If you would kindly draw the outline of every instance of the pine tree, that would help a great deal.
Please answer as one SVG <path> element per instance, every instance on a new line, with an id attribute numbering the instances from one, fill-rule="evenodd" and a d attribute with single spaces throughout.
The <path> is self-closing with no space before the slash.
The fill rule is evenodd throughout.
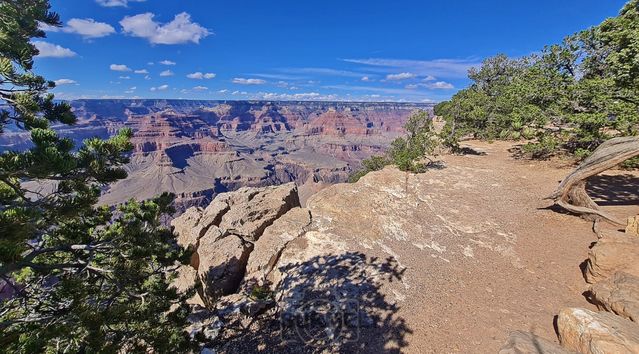
<path id="1" fill-rule="evenodd" d="M 533 141 L 525 145 L 523 150 L 533 157 L 541 158 L 564 152 L 583 159 L 606 140 L 614 137 L 639 135 L 639 0 L 631 0 L 623 7 L 618 16 L 606 20 L 601 24 L 566 37 L 561 43 L 547 46 L 540 53 L 518 59 L 510 59 L 503 55 L 487 59 L 479 69 L 470 71 L 471 86 L 457 93 L 450 101 L 442 103 L 435 107 L 435 113 L 447 121 L 444 142 L 455 149 L 460 138 L 469 136 L 481 139 L 509 139 L 516 140 L 523 138 Z"/>
<path id="2" fill-rule="evenodd" d="M 71 139 L 60 137 L 51 127 L 52 123 L 74 124 L 76 120 L 68 104 L 55 101 L 53 95 L 47 93 L 55 84 L 32 72 L 34 58 L 39 52 L 30 39 L 46 36 L 39 25 L 60 26 L 59 16 L 50 10 L 48 0 L 2 0 L 0 4 L 0 134 L 7 129 L 19 129 L 30 132 L 32 147 L 25 151 L 10 151 L 0 154 L 0 285 L 14 294 L 0 302 L 0 347 L 2 351 L 30 353 L 43 352 L 145 352 L 149 350 L 178 352 L 188 350 L 190 344 L 182 330 L 187 310 L 182 306 L 168 310 L 182 299 L 168 284 L 170 280 L 167 270 L 186 255 L 175 245 L 173 234 L 160 223 L 161 214 L 171 212 L 172 195 L 166 194 L 150 201 L 140 202 L 131 201 L 114 210 L 96 206 L 101 191 L 106 185 L 127 176 L 122 167 L 132 146 L 129 141 L 132 132 L 126 128 L 108 140 L 89 139 L 77 148 Z"/>

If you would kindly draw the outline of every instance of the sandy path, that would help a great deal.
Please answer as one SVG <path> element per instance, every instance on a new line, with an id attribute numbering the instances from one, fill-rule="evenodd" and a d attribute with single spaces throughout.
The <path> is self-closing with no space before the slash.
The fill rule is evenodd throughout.
<path id="1" fill-rule="evenodd" d="M 467 183 L 461 188 L 432 188 L 433 200 L 431 204 L 440 209 L 456 205 L 461 209 L 466 206 L 497 224 L 484 235 L 487 243 L 493 242 L 494 249 L 501 247 L 494 242 L 502 236 L 510 238 L 513 253 L 505 249 L 502 260 L 494 258 L 494 250 L 482 247 L 473 247 L 473 257 L 461 257 L 459 253 L 451 256 L 450 263 L 433 262 L 432 259 L 417 256 L 404 261 L 411 269 L 423 269 L 423 272 L 414 272 L 416 279 L 412 281 L 421 285 L 409 295 L 400 312 L 414 332 L 408 339 L 407 352 L 496 352 L 504 342 L 510 330 L 529 330 L 549 339 L 557 341 L 553 326 L 554 317 L 562 307 L 573 306 L 593 308 L 581 295 L 587 288 L 579 267 L 580 263 L 586 259 L 589 245 L 597 239 L 591 230 L 591 223 L 578 218 L 549 210 L 550 202 L 542 199 L 552 192 L 560 180 L 570 172 L 571 166 L 561 167 L 559 163 L 538 162 L 513 159 L 508 151 L 509 143 L 471 143 L 486 152 L 487 156 L 444 156 L 448 169 L 427 172 L 433 181 L 457 181 L 458 173 L 468 173 Z M 609 201 L 601 204 L 614 204 L 606 208 L 623 217 L 639 212 L 639 208 L 624 205 L 638 198 L 626 189 L 639 180 L 623 172 L 611 172 L 592 185 L 600 197 Z M 456 224 L 471 227 L 478 224 L 478 219 L 466 211 L 451 218 Z M 619 189 L 613 198 L 604 194 L 614 189 Z M 482 240 L 469 234 L 470 239 Z"/>

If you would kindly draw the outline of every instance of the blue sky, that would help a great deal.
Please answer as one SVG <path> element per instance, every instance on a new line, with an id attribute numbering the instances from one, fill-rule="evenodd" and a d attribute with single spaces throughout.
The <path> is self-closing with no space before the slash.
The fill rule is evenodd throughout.
<path id="1" fill-rule="evenodd" d="M 624 4 L 625 0 L 483 0 L 421 0 L 403 1 L 307 0 L 303 1 L 133 0 L 52 0 L 52 9 L 61 15 L 64 27 L 47 30 L 47 38 L 34 40 L 42 52 L 35 65 L 36 72 L 59 83 L 55 91 L 57 98 L 138 98 L 241 99 L 407 101 L 424 102 L 444 100 L 468 84 L 465 71 L 486 57 L 502 53 L 512 56 L 526 55 L 539 50 L 546 44 L 558 42 L 566 35 L 599 23 L 607 17 L 615 16 Z"/>

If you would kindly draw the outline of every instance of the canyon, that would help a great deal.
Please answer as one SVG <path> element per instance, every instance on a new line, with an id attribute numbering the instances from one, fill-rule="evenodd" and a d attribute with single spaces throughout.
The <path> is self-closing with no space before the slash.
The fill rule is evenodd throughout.
<path id="1" fill-rule="evenodd" d="M 57 126 L 56 130 L 62 135 L 70 137 L 78 144 L 84 139 L 92 137 L 108 138 L 118 130 L 127 127 L 133 130 L 131 161 L 126 167 L 128 178 L 117 182 L 104 191 L 101 203 L 112 205 L 131 199 L 147 199 L 163 192 L 176 193 L 179 211 L 191 206 L 207 205 L 215 195 L 245 186 L 264 186 L 295 182 L 299 187 L 302 203 L 313 194 L 329 185 L 346 181 L 351 173 L 358 168 L 363 159 L 385 152 L 391 141 L 402 134 L 404 121 L 416 110 L 432 111 L 432 104 L 403 103 L 222 101 L 167 100 L 113 100 L 102 99 L 69 101 L 79 121 L 74 126 Z M 29 136 L 25 132 L 8 130 L 0 138 L 0 150 L 23 150 L 29 146 Z"/>

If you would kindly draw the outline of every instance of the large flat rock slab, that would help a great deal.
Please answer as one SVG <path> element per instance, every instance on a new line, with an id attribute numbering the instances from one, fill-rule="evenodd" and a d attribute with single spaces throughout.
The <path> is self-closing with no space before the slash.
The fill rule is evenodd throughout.
<path id="1" fill-rule="evenodd" d="M 308 209 L 302 208 L 294 208 L 275 221 L 271 226 L 267 227 L 263 234 L 255 243 L 254 251 L 250 255 L 247 267 L 247 274 L 245 278 L 250 279 L 254 279 L 259 281 L 264 280 L 275 266 L 282 252 L 288 243 L 302 235 L 307 231 L 307 227 L 311 224 L 311 215 Z"/>
<path id="2" fill-rule="evenodd" d="M 278 218 L 283 215 L 289 210 L 300 205 L 297 189 L 295 183 L 289 183 L 284 185 L 260 188 L 242 188 L 236 191 L 221 196 L 229 206 L 229 210 L 223 215 L 218 226 L 223 229 L 232 231 L 250 241 L 257 241 L 265 229 L 273 223 Z"/>
<path id="3" fill-rule="evenodd" d="M 607 312 L 594 312 L 586 309 L 576 308 L 566 308 L 559 313 L 557 321 L 558 332 L 561 343 L 565 348 L 585 354 L 602 354 L 609 353 L 624 354 L 639 353 L 639 325 L 621 317 Z"/>

